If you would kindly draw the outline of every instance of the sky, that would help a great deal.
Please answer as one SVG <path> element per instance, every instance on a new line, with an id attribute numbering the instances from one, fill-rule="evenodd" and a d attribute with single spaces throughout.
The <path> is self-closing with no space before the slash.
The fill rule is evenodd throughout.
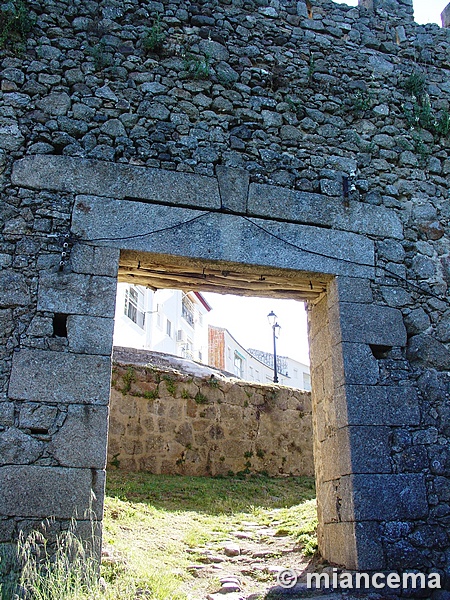
<path id="1" fill-rule="evenodd" d="M 436 23 L 441 26 L 441 20 L 440 15 L 449 2 L 450 0 L 413 0 L 415 20 L 416 22 L 421 24 L 430 23 Z"/>
<path id="2" fill-rule="evenodd" d="M 413 0 L 415 20 L 416 22 L 421 24 L 430 23 L 436 23 L 441 26 L 440 14 L 443 10 L 450 1 L 450 0 Z M 358 0 L 333 0 L 339 3 L 343 3 L 351 6 L 355 6 L 358 4 Z"/>
<path id="3" fill-rule="evenodd" d="M 266 316 L 273 310 L 278 317 L 277 321 L 281 328 L 277 343 L 277 354 L 287 356 L 303 363 L 309 364 L 306 317 L 304 303 L 293 300 L 277 300 L 266 298 L 250 298 L 201 292 L 213 309 L 209 314 L 209 324 L 226 328 L 237 341 L 245 348 L 254 348 L 273 353 L 273 332 Z"/>

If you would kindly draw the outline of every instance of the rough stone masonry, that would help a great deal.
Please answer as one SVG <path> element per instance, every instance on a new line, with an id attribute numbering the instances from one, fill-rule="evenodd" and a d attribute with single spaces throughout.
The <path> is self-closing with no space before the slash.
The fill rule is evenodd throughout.
<path id="1" fill-rule="evenodd" d="M 50 515 L 63 528 L 75 513 L 82 528 L 90 505 L 101 523 L 111 368 L 110 364 L 116 279 L 141 282 L 165 272 L 181 287 L 186 273 L 196 274 L 200 286 L 233 287 L 308 301 L 320 552 L 328 560 L 352 568 L 437 570 L 450 588 L 450 303 L 449 179 L 450 175 L 450 30 L 414 23 L 411 0 L 364 0 L 354 8 L 322 0 L 207 0 L 203 1 L 29 0 L 19 22 L 14 19 L 14 2 L 2 6 L 1 28 L 12 22 L 8 37 L 1 30 L 0 153 L 1 216 L 0 277 L 1 364 L 0 369 L 0 541 L 9 543 Z"/>
<path id="2" fill-rule="evenodd" d="M 194 374 L 187 368 L 191 361 L 169 361 L 168 356 L 148 351 L 114 347 L 110 406 L 108 440 L 108 465 L 132 472 L 196 476 L 227 476 L 263 473 L 270 477 L 291 476 L 313 476 L 312 422 L 310 393 L 279 385 L 248 382 L 225 376 L 219 371 L 210 368 L 204 369 L 193 363 Z"/>

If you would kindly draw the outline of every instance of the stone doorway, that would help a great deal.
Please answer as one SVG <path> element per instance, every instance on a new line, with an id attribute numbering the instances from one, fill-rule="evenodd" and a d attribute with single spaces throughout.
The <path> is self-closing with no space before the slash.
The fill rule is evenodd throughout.
<path id="1" fill-rule="evenodd" d="M 346 230 L 302 223 L 282 188 L 249 183 L 248 174 L 235 169 L 218 168 L 218 179 L 61 157 L 38 157 L 17 162 L 13 174 L 14 183 L 38 189 L 59 189 L 75 195 L 70 235 L 73 243 L 69 266 L 42 271 L 39 276 L 38 309 L 66 319 L 69 352 L 25 348 L 14 356 L 9 395 L 12 400 L 68 403 L 71 419 L 53 438 L 60 466 L 29 465 L 3 468 L 5 514 L 12 517 L 35 519 L 53 514 L 58 520 L 72 517 L 75 507 L 81 515 L 89 505 L 92 491 L 96 494 L 95 510 L 101 519 L 105 465 L 113 318 L 117 279 L 147 285 L 181 287 L 307 300 L 309 307 L 309 324 L 320 552 L 326 560 L 353 568 L 369 570 L 387 568 L 379 534 L 380 521 L 423 517 L 427 510 L 424 482 L 420 474 L 393 474 L 390 467 L 389 426 L 418 422 L 417 402 L 410 388 L 390 380 L 377 387 L 381 350 L 406 345 L 406 333 L 400 311 L 373 303 L 371 282 L 374 278 L 374 243 L 369 236 Z M 318 213 L 321 200 L 307 209 L 309 222 L 322 218 Z M 293 216 L 272 218 L 280 200 Z M 37 494 L 16 496 L 26 478 Z M 357 226 L 368 229 L 373 225 L 355 213 Z M 350 218 L 349 229 L 357 227 Z"/>

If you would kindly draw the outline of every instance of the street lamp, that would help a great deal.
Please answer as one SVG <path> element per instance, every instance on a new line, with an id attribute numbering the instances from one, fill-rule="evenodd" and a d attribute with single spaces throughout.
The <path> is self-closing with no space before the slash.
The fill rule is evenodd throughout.
<path id="1" fill-rule="evenodd" d="M 273 310 L 267 316 L 270 325 L 271 325 L 273 332 L 273 345 L 274 367 L 274 373 L 273 382 L 278 383 L 277 365 L 276 344 L 276 340 L 278 336 L 279 331 L 281 328 L 277 321 L 277 317 Z"/>

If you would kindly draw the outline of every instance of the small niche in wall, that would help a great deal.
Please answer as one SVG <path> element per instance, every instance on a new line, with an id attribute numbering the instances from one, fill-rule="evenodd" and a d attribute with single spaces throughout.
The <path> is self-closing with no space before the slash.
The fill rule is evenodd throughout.
<path id="1" fill-rule="evenodd" d="M 30 434 L 35 435 L 48 435 L 49 432 L 48 429 L 44 428 L 30 428 Z"/>
<path id="2" fill-rule="evenodd" d="M 53 337 L 67 338 L 67 319 L 68 315 L 61 313 L 55 313 L 53 317 Z"/>
<path id="3" fill-rule="evenodd" d="M 374 344 L 370 344 L 370 348 L 374 357 L 378 360 L 388 358 L 392 349 L 392 346 L 378 345 Z"/>

